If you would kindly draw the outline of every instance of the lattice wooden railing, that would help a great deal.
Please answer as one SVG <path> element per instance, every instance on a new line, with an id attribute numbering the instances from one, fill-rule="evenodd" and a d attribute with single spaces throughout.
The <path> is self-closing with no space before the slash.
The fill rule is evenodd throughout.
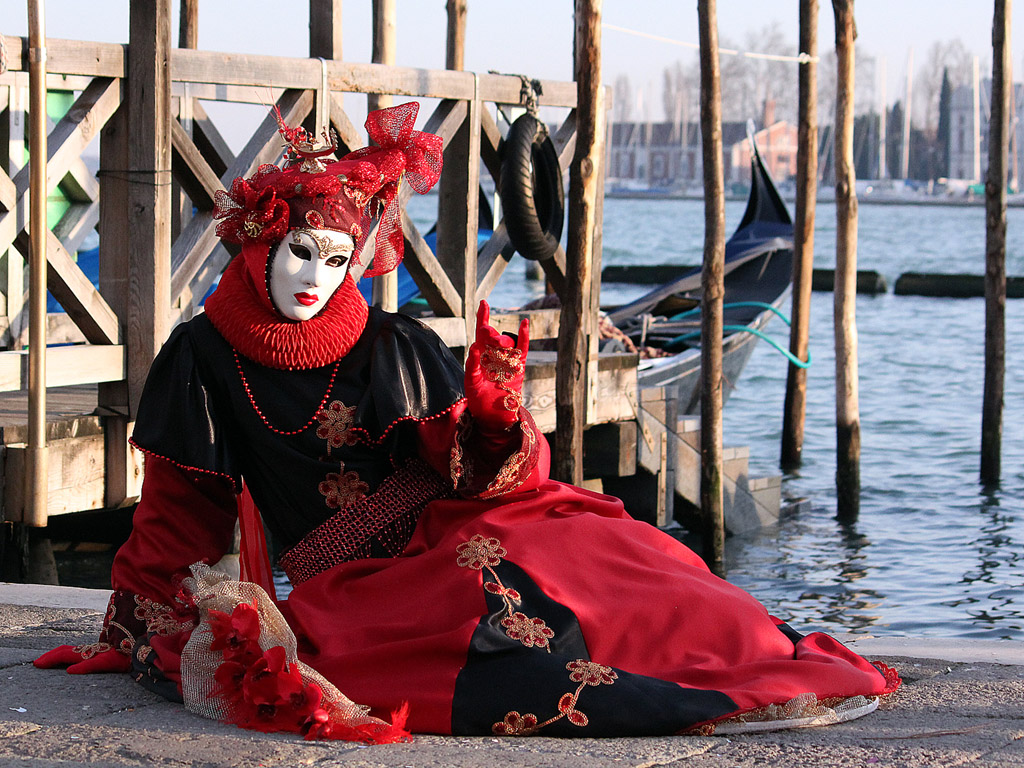
<path id="1" fill-rule="evenodd" d="M 519 77 L 176 49 L 169 50 L 168 110 L 130 98 L 129 46 L 49 39 L 47 43 L 48 88 L 75 93 L 74 105 L 48 131 L 47 190 L 60 189 L 71 204 L 47 237 L 48 286 L 73 323 L 78 344 L 48 348 L 47 387 L 100 382 L 99 411 L 119 426 L 107 435 L 107 463 L 128 451 L 125 438 L 151 357 L 173 325 L 190 317 L 232 256 L 216 237 L 212 211 L 215 193 L 264 162 L 277 162 L 283 145 L 269 112 L 237 155 L 231 151 L 203 104 L 209 102 L 274 103 L 289 124 L 332 125 L 346 150 L 359 148 L 366 139 L 344 110 L 345 93 L 383 94 L 424 101 L 431 108 L 421 127 L 445 139 L 445 169 L 439 191 L 436 251 L 432 250 L 407 214 L 405 264 L 435 316 L 430 323 L 450 346 L 463 347 L 472 334 L 477 303 L 491 292 L 514 252 L 502 222 L 478 248 L 478 203 L 481 172 L 499 183 L 501 131 L 494 117 L 494 105 L 520 105 L 522 84 Z M 0 391 L 26 389 L 24 255 L 28 253 L 28 166 L 23 153 L 28 80 L 25 39 L 7 37 L 8 71 L 0 75 L 0 253 L 3 265 L 0 370 Z M 560 108 L 565 117 L 553 137 L 565 177 L 576 141 L 575 83 L 543 82 L 539 105 Z M 83 238 L 96 228 L 100 237 L 99 289 L 74 261 Z M 533 339 L 557 335 L 558 310 L 531 312 Z M 541 266 L 558 292 L 564 283 L 565 254 L 560 250 Z M 107 504 L 117 504 L 132 493 L 130 461 L 127 482 L 108 483 Z M 99 173 L 90 173 L 81 155 L 99 140 Z M 494 316 L 500 330 L 516 330 L 519 317 Z M 140 197 L 139 190 L 171 186 L 170 206 L 161 193 Z M 139 135 L 154 137 L 148 156 L 137 147 Z M 140 133 L 137 121 L 149 119 L 154 126 Z"/>

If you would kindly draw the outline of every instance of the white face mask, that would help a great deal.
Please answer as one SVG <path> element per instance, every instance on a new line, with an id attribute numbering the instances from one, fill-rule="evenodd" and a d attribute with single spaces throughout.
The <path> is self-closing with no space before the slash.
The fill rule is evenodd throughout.
<path id="1" fill-rule="evenodd" d="M 350 235 L 334 230 L 297 228 L 291 230 L 274 251 L 269 280 L 270 295 L 276 308 L 284 318 L 304 322 L 318 314 L 342 283 L 348 271 L 354 248 L 354 240 Z"/>

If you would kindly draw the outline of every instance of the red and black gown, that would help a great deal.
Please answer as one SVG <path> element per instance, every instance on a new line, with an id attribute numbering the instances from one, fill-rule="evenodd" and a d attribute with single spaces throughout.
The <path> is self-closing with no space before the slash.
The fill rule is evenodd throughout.
<path id="1" fill-rule="evenodd" d="M 192 626 L 173 607 L 181 578 L 194 561 L 216 562 L 231 544 L 238 493 L 245 482 L 295 588 L 279 605 L 298 641 L 298 656 L 355 701 L 384 714 L 408 702 L 410 731 L 427 733 L 592 736 L 678 734 L 738 716 L 755 719 L 795 699 L 825 705 L 856 696 L 876 697 L 894 691 L 899 678 L 820 633 L 802 635 L 772 616 L 753 597 L 711 574 L 698 556 L 671 537 L 626 515 L 620 500 L 547 479 L 547 445 L 524 410 L 506 437 L 477 433 L 464 405 L 462 367 L 433 333 L 412 319 L 371 309 L 361 334 L 343 357 L 326 366 L 288 370 L 260 365 L 236 351 L 203 315 L 177 328 L 152 366 L 132 441 L 147 454 L 146 479 L 131 538 L 117 556 L 107 640 L 135 634 L 135 675 L 175 695 L 178 656 Z"/>

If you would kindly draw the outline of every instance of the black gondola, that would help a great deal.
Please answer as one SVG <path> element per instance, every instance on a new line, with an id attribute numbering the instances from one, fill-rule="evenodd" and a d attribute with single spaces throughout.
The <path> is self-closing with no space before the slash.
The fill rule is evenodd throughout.
<path id="1" fill-rule="evenodd" d="M 725 246 L 723 363 L 723 403 L 734 387 L 759 338 L 758 334 L 790 295 L 792 275 L 794 230 L 791 217 L 764 165 L 752 137 L 751 189 L 744 215 L 738 227 Z M 696 267 L 676 279 L 609 313 L 609 319 L 638 345 L 652 347 L 674 353 L 668 356 L 642 359 L 639 366 L 639 386 L 644 387 L 676 387 L 679 414 L 691 414 L 699 411 L 700 389 L 700 325 L 701 269 Z"/>

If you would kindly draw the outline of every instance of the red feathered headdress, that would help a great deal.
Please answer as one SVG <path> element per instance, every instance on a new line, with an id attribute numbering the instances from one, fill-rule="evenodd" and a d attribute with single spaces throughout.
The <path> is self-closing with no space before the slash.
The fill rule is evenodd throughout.
<path id="1" fill-rule="evenodd" d="M 241 255 L 260 298 L 272 308 L 266 283 L 266 269 L 269 250 L 294 227 L 338 230 L 352 235 L 357 244 L 353 263 L 359 263 L 359 256 L 375 220 L 379 221 L 372 269 L 365 272 L 367 276 L 381 275 L 395 268 L 401 261 L 405 247 L 397 194 L 403 176 L 417 193 L 424 194 L 438 181 L 442 165 L 442 141 L 439 136 L 413 130 L 419 105 L 414 102 L 370 113 L 364 126 L 375 145 L 350 153 L 340 160 L 327 160 L 336 147 L 332 144 L 319 148 L 303 128 L 289 128 L 278 118 L 288 149 L 286 159 L 291 163 L 283 169 L 273 165 L 261 165 L 249 179 L 235 178 L 230 190 L 216 193 L 214 218 L 220 220 L 216 232 L 223 240 L 243 246 Z"/>

